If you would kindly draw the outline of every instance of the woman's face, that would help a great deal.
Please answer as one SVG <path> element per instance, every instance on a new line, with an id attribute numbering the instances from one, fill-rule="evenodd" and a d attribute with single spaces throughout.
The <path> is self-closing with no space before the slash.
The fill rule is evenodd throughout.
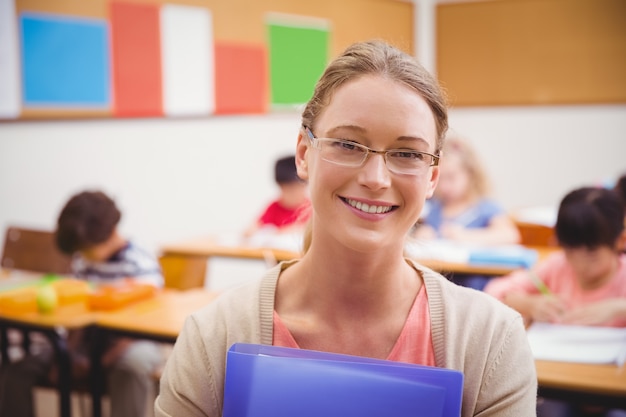
<path id="1" fill-rule="evenodd" d="M 439 171 L 437 167 L 428 167 L 414 175 L 399 174 L 389 171 L 381 154 L 370 154 L 361 167 L 346 167 L 321 159 L 319 150 L 311 146 L 309 140 L 302 133 L 298 139 L 297 156 L 298 172 L 302 178 L 308 179 L 311 199 L 314 212 L 313 233 L 314 239 L 321 239 L 320 234 L 355 250 L 364 252 L 378 249 L 382 246 L 396 245 L 401 251 L 406 233 L 417 220 L 426 198 L 431 196 L 436 185 Z M 437 132 L 434 116 L 426 101 L 413 90 L 397 82 L 378 76 L 363 76 L 344 85 L 334 92 L 331 101 L 318 117 L 312 130 L 317 138 L 343 139 L 359 143 L 375 150 L 403 149 L 435 153 Z"/>

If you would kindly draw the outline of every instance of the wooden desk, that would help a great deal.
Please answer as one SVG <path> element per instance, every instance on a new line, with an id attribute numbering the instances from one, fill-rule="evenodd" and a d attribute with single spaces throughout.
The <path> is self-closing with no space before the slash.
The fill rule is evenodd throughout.
<path id="1" fill-rule="evenodd" d="M 50 342 L 54 348 L 59 369 L 58 391 L 59 395 L 59 413 L 61 417 L 71 417 L 71 362 L 66 343 L 66 330 L 84 328 L 95 324 L 96 314 L 88 310 L 85 304 L 78 304 L 61 307 L 49 314 L 34 313 L 22 314 L 0 314 L 0 345 L 2 349 L 2 363 L 8 363 L 9 359 L 7 350 L 8 344 L 7 329 L 12 328 L 17 329 L 25 333 L 36 331 L 42 333 Z M 12 283 L 8 280 L 16 277 L 25 281 L 38 279 L 44 274 L 19 271 L 1 270 L 0 275 L 0 285 Z"/>
<path id="2" fill-rule="evenodd" d="M 188 315 L 214 300 L 217 296 L 218 292 L 212 292 L 202 289 L 193 289 L 182 291 L 167 289 L 163 289 L 153 298 L 135 303 L 122 309 L 99 313 L 96 320 L 96 326 L 111 333 L 174 343 L 183 325 L 185 319 Z"/>
<path id="3" fill-rule="evenodd" d="M 184 320 L 189 314 L 214 300 L 217 294 L 203 289 L 184 291 L 166 290 L 153 299 L 140 302 L 121 310 L 100 314 L 95 325 L 107 334 L 117 334 L 173 343 L 182 328 Z M 626 368 L 620 373 L 616 366 L 578 364 L 544 361 L 536 361 L 540 394 L 545 397 L 565 399 L 572 401 L 614 406 L 620 408 L 626 408 Z M 97 391 L 97 385 L 94 385 L 93 400 L 93 417 L 100 417 L 102 412 L 99 408 L 101 391 Z"/>
<path id="4" fill-rule="evenodd" d="M 189 263 L 199 261 L 205 264 L 212 257 L 221 257 L 266 260 L 270 258 L 277 261 L 289 260 L 300 257 L 300 253 L 296 251 L 266 247 L 260 247 L 240 245 L 228 245 L 219 243 L 217 239 L 210 237 L 202 237 L 169 244 L 161 247 L 161 254 L 162 264 L 168 260 L 182 262 L 188 259 Z M 501 276 L 512 272 L 515 268 L 498 265 L 477 265 L 444 261 L 437 259 L 417 259 L 419 263 L 444 274 L 455 273 L 494 276 Z M 180 276 L 173 279 L 180 282 L 187 281 L 195 282 L 196 287 L 203 283 L 206 269 L 190 268 L 179 268 L 176 272 L 181 275 L 185 273 L 198 275 L 203 273 L 203 277 L 195 276 L 191 278 Z M 539 259 L 543 259 L 550 253 L 559 248 L 553 247 L 529 247 L 539 252 Z"/>
<path id="5" fill-rule="evenodd" d="M 97 340 L 93 343 L 94 349 L 91 354 L 91 361 L 92 365 L 91 374 L 92 417 L 102 417 L 101 400 L 103 389 L 104 374 L 100 360 L 102 353 L 103 340 L 109 336 L 114 335 L 153 340 L 159 342 L 174 343 L 183 326 L 185 320 L 188 315 L 214 300 L 218 293 L 200 289 L 192 289 L 184 291 L 165 289 L 159 292 L 154 298 L 138 302 L 121 309 L 108 312 L 99 312 L 96 322 L 96 336 Z"/>
<path id="6" fill-rule="evenodd" d="M 561 399 L 577 403 L 594 404 L 626 409 L 626 369 L 620 369 L 614 365 L 601 365 L 546 361 L 536 360 L 536 365 L 539 387 L 539 396 Z"/>

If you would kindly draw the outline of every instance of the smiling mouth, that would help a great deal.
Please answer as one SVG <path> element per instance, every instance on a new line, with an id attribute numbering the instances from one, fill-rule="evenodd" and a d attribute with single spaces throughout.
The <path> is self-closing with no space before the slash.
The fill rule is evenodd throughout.
<path id="1" fill-rule="evenodd" d="M 397 206 L 385 206 L 371 205 L 354 200 L 341 197 L 343 201 L 352 207 L 363 212 L 373 214 L 378 214 L 387 213 L 397 208 Z"/>

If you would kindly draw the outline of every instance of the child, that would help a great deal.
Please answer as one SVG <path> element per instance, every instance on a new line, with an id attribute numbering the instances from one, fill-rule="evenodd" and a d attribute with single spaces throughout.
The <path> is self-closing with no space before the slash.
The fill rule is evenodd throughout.
<path id="1" fill-rule="evenodd" d="M 277 160 L 275 164 L 275 181 L 280 190 L 278 198 L 269 204 L 254 224 L 244 232 L 244 236 L 249 237 L 258 232 L 265 231 L 283 233 L 295 231 L 299 231 L 308 220 L 310 214 L 309 209 L 310 203 L 308 197 L 308 190 L 306 182 L 300 179 L 296 173 L 295 156 L 287 156 Z"/>
<path id="2" fill-rule="evenodd" d="M 95 283 L 112 282 L 117 279 L 131 278 L 162 287 L 163 281 L 158 262 L 152 255 L 136 246 L 120 234 L 117 228 L 121 215 L 113 200 L 100 191 L 86 191 L 75 195 L 66 203 L 58 218 L 56 236 L 58 246 L 63 252 L 74 256 L 72 268 L 76 276 Z M 162 364 L 163 356 L 158 345 L 152 342 L 118 338 L 110 341 L 102 359 L 102 366 L 108 370 L 108 392 L 111 398 L 111 415 L 118 417 L 145 416 L 148 397 L 154 384 L 152 373 Z M 34 385 L 49 380 L 56 382 L 56 370 L 53 353 L 47 349 L 37 354 L 25 356 L 22 360 L 7 365 L 0 384 L 0 416 L 33 417 L 32 390 Z M 71 351 L 73 379 L 80 380 L 88 376 L 90 350 L 88 332 L 72 331 L 68 336 L 68 345 Z"/>
<path id="3" fill-rule="evenodd" d="M 459 137 L 448 135 L 440 163 L 440 179 L 433 198 L 428 201 L 424 216 L 418 224 L 414 236 L 419 239 L 441 238 L 456 241 L 488 245 L 501 245 L 518 243 L 520 239 L 519 231 L 513 221 L 498 203 L 488 197 L 488 184 L 487 177 L 476 153 L 469 143 Z M 481 290 L 488 281 L 489 277 L 457 275 L 452 278 L 456 283 Z"/>
<path id="4" fill-rule="evenodd" d="M 620 253 L 619 248 L 623 241 L 624 221 L 624 205 L 615 191 L 602 188 L 584 187 L 570 192 L 561 200 L 555 228 L 556 237 L 562 250 L 552 255 L 540 264 L 535 271 L 517 271 L 505 277 L 493 279 L 484 290 L 517 310 L 529 321 L 539 321 L 578 325 L 626 327 L 626 255 Z M 538 406 L 538 416 L 575 416 L 573 406 L 552 401 L 545 401 Z M 601 417 L 606 414 L 593 414 Z M 544 285 L 543 291 L 538 289 Z"/>
<path id="5" fill-rule="evenodd" d="M 619 254 L 619 248 L 623 239 L 624 223 L 624 205 L 612 190 L 593 187 L 584 187 L 568 193 L 561 202 L 558 213 L 555 231 L 561 251 L 551 255 L 536 268 L 536 272 L 528 271 L 516 271 L 505 277 L 493 279 L 484 290 L 517 310 L 529 320 L 591 325 L 626 327 L 626 255 Z M 538 288 L 536 279 L 540 279 L 552 295 L 546 297 Z"/>

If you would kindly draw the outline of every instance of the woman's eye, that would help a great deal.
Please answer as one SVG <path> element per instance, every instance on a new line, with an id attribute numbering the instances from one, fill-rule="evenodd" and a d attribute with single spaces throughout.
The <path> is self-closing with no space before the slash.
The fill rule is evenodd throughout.
<path id="1" fill-rule="evenodd" d="M 341 149 L 349 151 L 361 151 L 361 149 L 355 144 L 351 142 L 345 141 L 339 141 L 337 145 L 341 147 Z"/>
<path id="2" fill-rule="evenodd" d="M 412 160 L 424 160 L 424 154 L 414 151 L 397 151 L 392 154 L 393 158 Z"/>

